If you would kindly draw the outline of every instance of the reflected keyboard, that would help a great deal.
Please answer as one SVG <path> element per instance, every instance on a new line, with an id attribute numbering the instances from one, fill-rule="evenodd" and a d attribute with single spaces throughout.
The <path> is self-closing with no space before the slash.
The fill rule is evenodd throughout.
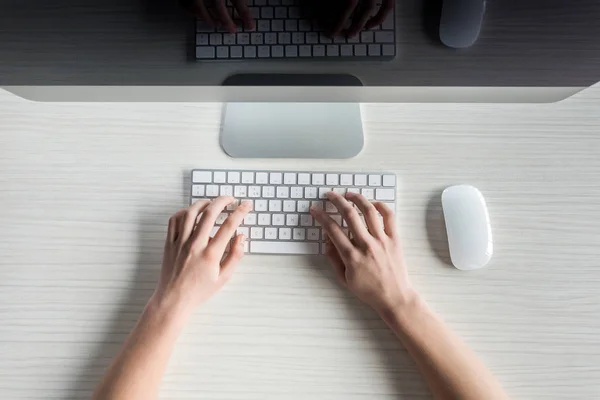
<path id="1" fill-rule="evenodd" d="M 198 19 L 196 29 L 196 59 L 205 61 L 209 60 L 276 59 L 294 59 L 301 58 L 310 59 L 339 60 L 345 59 L 356 60 L 392 60 L 396 54 L 396 35 L 393 11 L 381 25 L 362 32 L 358 36 L 350 38 L 340 37 L 331 38 L 324 33 L 317 24 L 304 15 L 305 11 L 300 6 L 301 0 L 249 0 L 247 4 L 255 20 L 256 28 L 253 32 L 239 27 L 237 33 L 230 33 L 212 28 Z M 228 0 L 228 9 L 234 20 L 239 18 Z M 376 4 L 381 4 L 380 0 Z"/>
<path id="2" fill-rule="evenodd" d="M 254 209 L 245 218 L 237 233 L 243 234 L 248 238 L 245 249 L 246 253 L 261 254 L 323 254 L 323 235 L 321 227 L 309 213 L 310 207 L 315 205 L 324 209 L 342 228 L 347 235 L 347 225 L 333 204 L 325 199 L 326 193 L 333 191 L 343 194 L 350 192 L 362 193 L 369 200 L 384 202 L 395 212 L 396 198 L 396 175 L 389 173 L 361 173 L 319 172 L 217 170 L 192 170 L 191 203 L 201 199 L 212 199 L 219 196 L 234 196 L 237 201 L 251 201 Z M 234 211 L 238 203 L 233 203 L 220 214 L 210 235 L 214 236 L 229 214 Z"/>

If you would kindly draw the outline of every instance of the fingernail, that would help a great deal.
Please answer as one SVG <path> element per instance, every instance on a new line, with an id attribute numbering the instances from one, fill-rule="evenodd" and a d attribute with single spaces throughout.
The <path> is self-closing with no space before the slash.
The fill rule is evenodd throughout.
<path id="1" fill-rule="evenodd" d="M 334 196 L 334 192 L 330 191 L 331 192 L 327 192 L 326 196 L 329 198 L 330 198 Z"/>

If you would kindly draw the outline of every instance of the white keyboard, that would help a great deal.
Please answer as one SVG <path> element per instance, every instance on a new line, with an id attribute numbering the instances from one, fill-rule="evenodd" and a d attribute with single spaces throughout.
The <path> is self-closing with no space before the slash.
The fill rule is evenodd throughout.
<path id="1" fill-rule="evenodd" d="M 247 215 L 236 233 L 245 235 L 248 239 L 245 251 L 252 254 L 322 254 L 324 250 L 322 229 L 309 213 L 310 207 L 314 205 L 322 207 L 347 232 L 347 225 L 331 202 L 325 200 L 326 193 L 333 191 L 343 194 L 349 191 L 363 194 L 367 199 L 387 203 L 390 208 L 395 211 L 396 199 L 396 176 L 391 173 L 355 173 L 321 172 L 215 170 L 192 170 L 191 204 L 200 199 L 210 199 L 220 196 L 234 196 L 237 201 L 252 201 L 253 211 Z M 215 234 L 231 212 L 235 210 L 237 205 L 235 202 L 220 214 L 211 235 Z"/>

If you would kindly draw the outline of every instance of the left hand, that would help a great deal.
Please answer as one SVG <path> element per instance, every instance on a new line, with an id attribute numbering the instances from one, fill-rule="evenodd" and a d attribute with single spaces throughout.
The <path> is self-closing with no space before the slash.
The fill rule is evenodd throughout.
<path id="1" fill-rule="evenodd" d="M 215 294 L 229 279 L 244 254 L 244 242 L 246 238 L 242 235 L 235 236 L 228 254 L 224 256 L 225 251 L 228 244 L 246 215 L 252 208 L 250 203 L 244 202 L 227 218 L 214 237 L 209 237 L 218 215 L 230 204 L 234 201 L 234 197 L 220 197 L 213 200 L 199 200 L 188 208 L 179 211 L 170 218 L 169 222 L 160 279 L 152 299 L 160 304 L 165 302 L 188 313 Z"/>

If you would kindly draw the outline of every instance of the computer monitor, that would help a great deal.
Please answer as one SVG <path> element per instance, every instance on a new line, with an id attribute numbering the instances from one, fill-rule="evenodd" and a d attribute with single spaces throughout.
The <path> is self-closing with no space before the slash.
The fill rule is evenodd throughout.
<path id="1" fill-rule="evenodd" d="M 286 102 L 324 103 L 399 102 L 552 102 L 562 100 L 597 82 L 600 69 L 600 3 L 595 0 L 570 0 L 488 1 L 481 34 L 475 45 L 463 50 L 450 49 L 441 44 L 435 33 L 443 0 L 397 0 L 395 10 L 395 56 L 393 60 L 359 61 L 340 59 L 322 61 L 313 59 L 206 62 L 196 60 L 197 27 L 194 19 L 182 11 L 176 0 L 69 0 L 13 2 L 0 0 L 0 86 L 24 98 L 42 101 L 199 101 L 279 103 Z M 317 76 L 350 76 L 358 79 L 362 85 L 311 84 L 263 86 L 245 85 L 223 86 L 227 78 L 240 74 L 297 74 Z"/>

